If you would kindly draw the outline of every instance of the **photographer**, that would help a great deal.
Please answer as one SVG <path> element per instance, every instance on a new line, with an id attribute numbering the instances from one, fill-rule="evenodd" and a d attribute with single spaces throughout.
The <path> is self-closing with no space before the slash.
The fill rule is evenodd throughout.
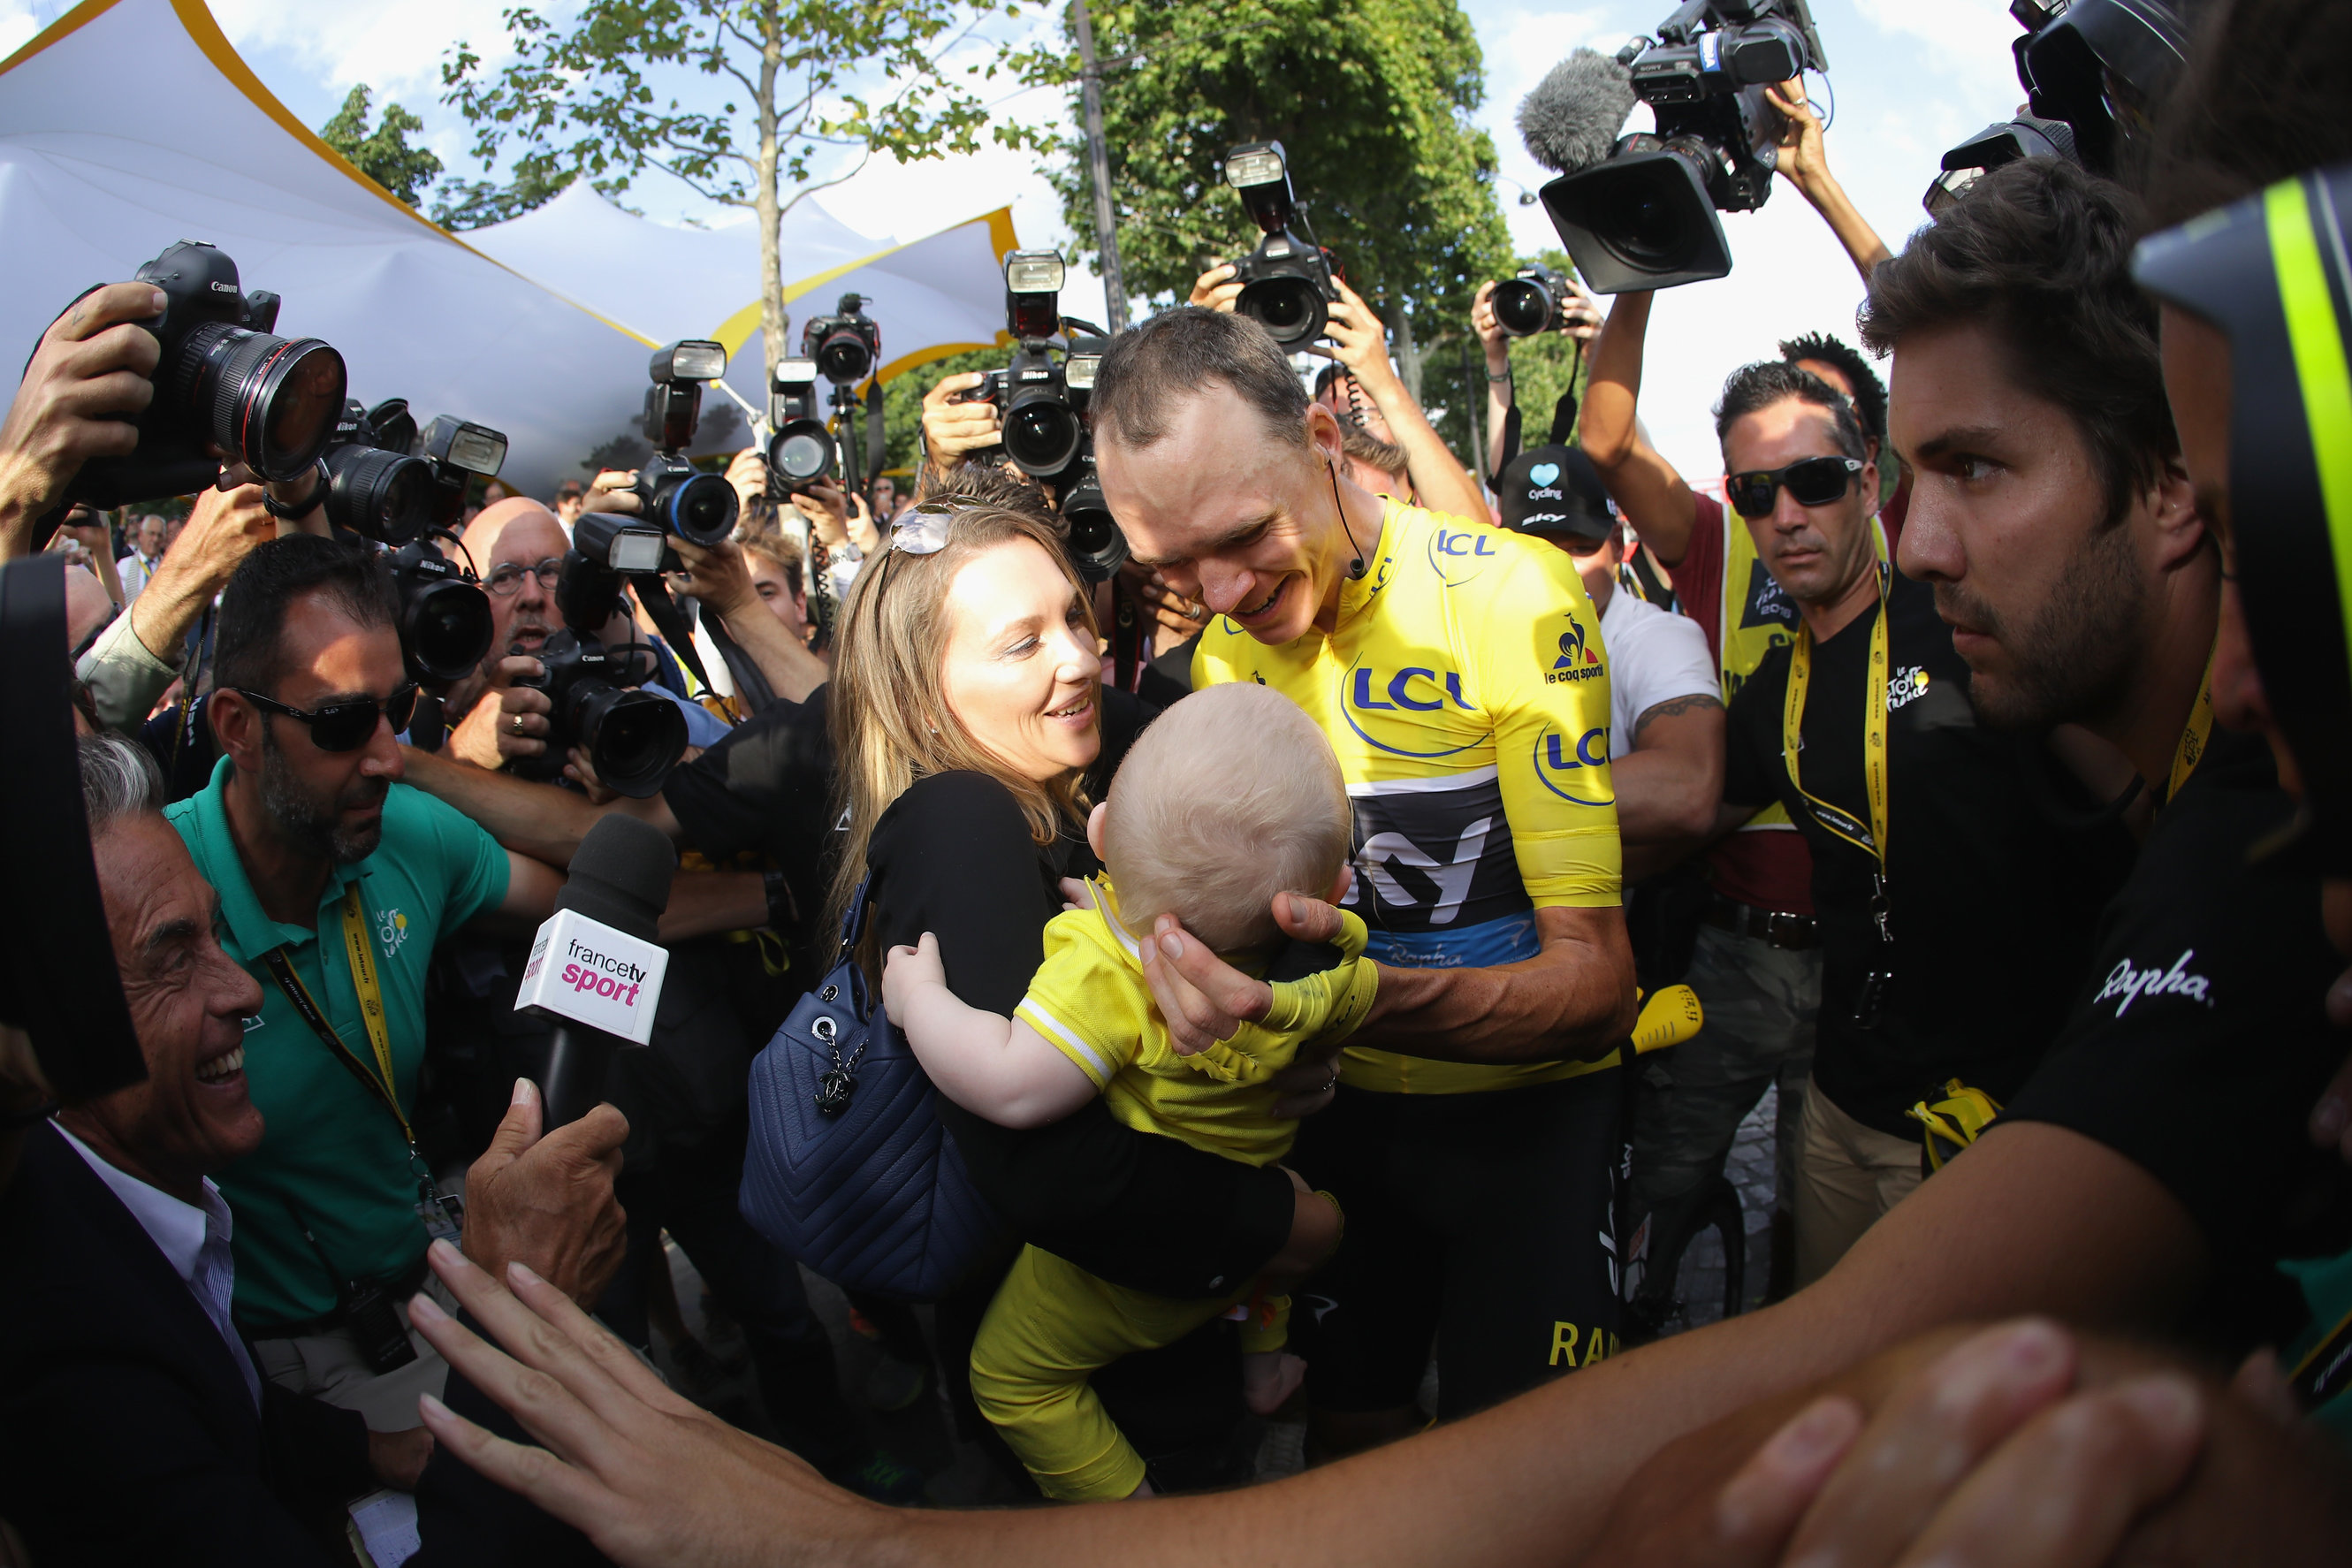
<path id="1" fill-rule="evenodd" d="M 1363 428 L 1405 451 L 1416 503 L 1440 513 L 1484 522 L 1492 521 L 1483 491 L 1443 442 L 1398 375 L 1387 353 L 1383 325 L 1343 279 L 1333 278 L 1339 299 L 1329 305 L 1328 334 L 1333 346 L 1311 345 L 1307 352 L 1331 358 L 1345 370 L 1347 378 L 1328 384 L 1323 394 L 1343 426 Z M 1221 263 L 1196 279 L 1187 303 L 1232 313 L 1243 289 L 1233 263 Z M 1360 417 L 1347 389 L 1350 382 L 1370 401 L 1382 428 L 1372 428 L 1370 421 Z"/>
<path id="2" fill-rule="evenodd" d="M 87 458 L 132 451 L 137 432 L 128 421 L 150 404 L 155 392 L 150 377 L 161 355 L 158 340 L 139 324 L 164 311 L 164 293 L 147 283 L 120 283 L 99 288 L 70 305 L 42 335 L 0 428 L 0 563 L 33 552 L 36 527 L 56 506 Z"/>
<path id="3" fill-rule="evenodd" d="M 922 401 L 923 474 L 918 495 L 928 496 L 933 485 L 954 472 L 972 454 L 1002 447 L 1001 419 L 993 402 L 966 400 L 957 395 L 969 393 L 987 379 L 982 373 L 971 372 L 944 377 L 926 393 Z"/>
<path id="4" fill-rule="evenodd" d="M 1485 426 L 1488 449 L 1487 473 L 1498 476 L 1518 454 L 1522 416 L 1517 408 L 1508 347 L 1510 341 L 1493 308 L 1492 298 L 1499 283 L 1492 279 L 1481 284 L 1473 302 L 1472 327 L 1482 346 L 1487 388 Z M 1572 297 L 1554 331 L 1578 343 L 1580 361 L 1586 346 L 1598 334 L 1603 319 L 1598 300 L 1571 274 L 1565 279 Z"/>

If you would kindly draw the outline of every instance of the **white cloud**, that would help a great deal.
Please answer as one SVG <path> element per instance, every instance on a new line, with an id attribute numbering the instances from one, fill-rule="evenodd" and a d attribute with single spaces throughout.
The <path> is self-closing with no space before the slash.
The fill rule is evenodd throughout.
<path id="1" fill-rule="evenodd" d="M 211 0 L 211 9 L 231 43 L 250 60 L 259 55 L 298 68 L 312 82 L 335 89 L 337 99 L 352 84 L 364 82 L 375 89 L 377 103 L 400 98 L 431 121 L 436 117 L 426 110 L 441 91 L 439 69 L 447 49 L 463 40 L 493 67 L 510 54 L 501 16 L 502 0 Z"/>
<path id="2" fill-rule="evenodd" d="M 19 3 L 0 4 L 0 58 L 12 54 L 38 33 L 45 22 L 31 5 Z"/>

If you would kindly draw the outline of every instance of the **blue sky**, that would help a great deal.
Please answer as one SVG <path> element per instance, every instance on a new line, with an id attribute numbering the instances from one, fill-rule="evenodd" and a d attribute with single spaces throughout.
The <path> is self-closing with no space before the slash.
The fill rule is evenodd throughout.
<path id="1" fill-rule="evenodd" d="M 1861 209 L 1894 247 L 1925 217 L 1917 203 L 1944 148 L 2014 110 L 2019 98 L 2008 46 L 2017 30 L 2000 0 L 1815 0 L 1815 15 L 1832 68 L 1817 99 L 1837 104 L 1827 143 L 1833 165 Z M 1663 450 L 1695 479 L 1719 470 L 1707 409 L 1726 373 L 1743 361 L 1771 354 L 1776 340 L 1814 328 L 1850 336 L 1861 283 L 1810 208 L 1784 184 L 1759 213 L 1726 218 L 1738 265 L 1730 279 L 1671 291 L 1655 310 L 1643 414 Z M 457 173 L 474 174 L 465 125 L 439 102 L 438 62 L 462 37 L 495 64 L 502 44 L 499 0 L 211 0 L 215 17 L 256 72 L 301 119 L 315 126 L 332 114 L 352 84 L 362 80 L 425 118 L 425 140 Z M 1494 134 L 1506 180 L 1497 187 L 1516 241 L 1526 250 L 1558 243 L 1539 206 L 1519 206 L 1516 196 L 1546 177 L 1521 149 L 1511 119 L 1519 100 L 1552 64 L 1581 44 L 1611 50 L 1673 9 L 1671 0 L 1601 0 L 1566 7 L 1505 0 L 1464 0 L 1486 54 L 1489 93 L 1478 118 Z M 873 167 L 820 199 L 841 220 L 876 237 L 911 238 L 1009 202 L 1025 242 L 1065 242 L 1057 205 L 1029 154 L 990 151 L 967 158 Z M 656 219 L 728 221 L 733 216 L 664 176 L 648 176 L 627 198 Z M 0 54 L 14 47 L 68 7 L 67 0 L 0 0 Z M 1060 120 L 1058 95 L 1035 91 L 1004 101 L 999 111 L 1028 120 Z"/>

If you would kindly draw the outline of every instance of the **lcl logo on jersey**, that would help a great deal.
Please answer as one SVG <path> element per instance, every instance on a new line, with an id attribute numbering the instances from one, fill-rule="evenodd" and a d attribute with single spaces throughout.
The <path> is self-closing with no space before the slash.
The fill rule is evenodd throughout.
<path id="1" fill-rule="evenodd" d="M 1558 638 L 1558 656 L 1545 678 L 1548 684 L 1589 680 L 1601 677 L 1606 672 L 1598 653 L 1587 646 L 1587 630 L 1571 612 L 1562 612 L 1567 626 Z"/>
<path id="2" fill-rule="evenodd" d="M 1609 761 L 1609 731 L 1600 725 L 1573 737 L 1555 727 L 1547 727 L 1536 742 L 1533 759 L 1537 778 L 1553 794 L 1578 805 L 1602 805 L 1613 804 L 1613 789 L 1591 770 L 1605 768 Z"/>
<path id="3" fill-rule="evenodd" d="M 1351 672 L 1349 704 L 1360 710 L 1433 712 L 1450 705 L 1464 711 L 1472 711 L 1472 705 L 1465 699 L 1458 672 L 1416 668 L 1402 668 L 1387 677 L 1383 685 L 1381 677 L 1370 667 L 1358 667 Z"/>
<path id="4" fill-rule="evenodd" d="M 1494 536 L 1488 531 L 1471 529 L 1456 530 L 1439 525 L 1430 535 L 1428 552 L 1429 565 L 1447 586 L 1459 586 L 1470 581 L 1498 553 L 1493 549 Z"/>

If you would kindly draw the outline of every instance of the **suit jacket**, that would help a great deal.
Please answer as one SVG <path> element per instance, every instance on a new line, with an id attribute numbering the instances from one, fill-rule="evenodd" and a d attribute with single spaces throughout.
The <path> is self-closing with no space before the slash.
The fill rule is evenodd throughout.
<path id="1" fill-rule="evenodd" d="M 43 1564 L 323 1565 L 350 1560 L 324 1544 L 341 1534 L 341 1503 L 372 1487 L 362 1418 L 263 1382 L 260 1411 L 219 1331 L 134 1216 L 54 1129 L 43 1122 L 28 1134 L 16 1179 L 0 1199 L 0 1513 L 21 1532 L 34 1562 Z"/>

